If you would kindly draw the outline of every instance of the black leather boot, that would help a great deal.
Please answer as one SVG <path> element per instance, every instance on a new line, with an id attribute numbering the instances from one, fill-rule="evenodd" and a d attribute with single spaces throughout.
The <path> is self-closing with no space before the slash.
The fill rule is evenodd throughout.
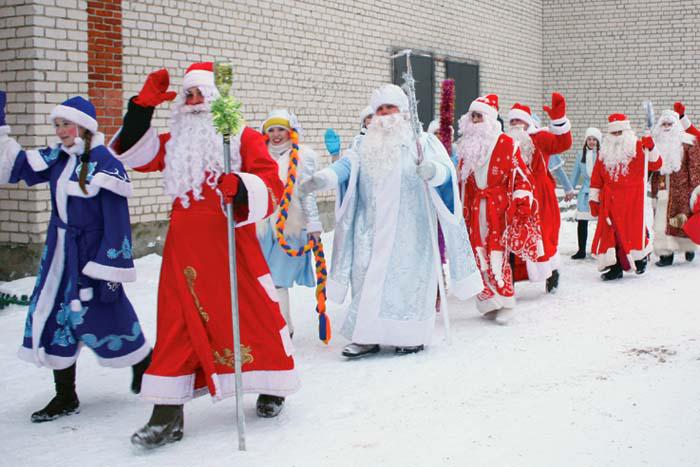
<path id="1" fill-rule="evenodd" d="M 259 417 L 266 418 L 272 418 L 278 416 L 282 409 L 285 399 L 284 397 L 276 396 L 272 395 L 260 394 L 256 403 L 256 412 Z"/>
<path id="2" fill-rule="evenodd" d="M 36 412 L 31 415 L 31 421 L 35 423 L 47 422 L 61 417 L 79 413 L 79 401 L 75 389 L 75 385 L 76 365 L 74 364 L 66 369 L 53 371 L 55 385 L 56 395 L 44 408 Z"/>
<path id="3" fill-rule="evenodd" d="M 132 376 L 131 391 L 135 394 L 139 394 L 141 390 L 142 381 L 144 373 L 148 368 L 151 362 L 152 358 L 152 349 L 147 356 L 143 360 L 136 364 L 132 366 Z"/>
<path id="4" fill-rule="evenodd" d="M 659 261 L 658 261 L 654 264 L 659 267 L 664 267 L 669 266 L 673 264 L 674 257 L 673 253 L 669 255 L 663 255 L 659 257 Z"/>
<path id="5" fill-rule="evenodd" d="M 183 405 L 155 405 L 150 419 L 147 424 L 140 429 L 131 436 L 131 444 L 147 449 L 152 449 L 163 445 L 179 441 L 183 438 L 184 416 Z"/>
<path id="6" fill-rule="evenodd" d="M 546 283 L 546 292 L 549 293 L 554 293 L 558 287 L 559 281 L 559 275 L 558 270 L 553 270 L 551 275 L 547 278 Z"/>
<path id="7" fill-rule="evenodd" d="M 623 277 L 623 271 L 621 265 L 618 263 L 610 267 L 605 273 L 601 274 L 601 278 L 605 281 L 610 281 L 620 279 Z"/>

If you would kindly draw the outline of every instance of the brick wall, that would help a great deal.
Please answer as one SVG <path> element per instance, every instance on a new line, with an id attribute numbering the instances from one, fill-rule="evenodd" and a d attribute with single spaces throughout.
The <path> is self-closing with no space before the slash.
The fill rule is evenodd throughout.
<path id="1" fill-rule="evenodd" d="M 0 10 L 0 87 L 8 92 L 7 121 L 20 144 L 30 147 L 43 146 L 53 140 L 53 130 L 48 121 L 48 115 L 54 106 L 72 95 L 87 93 L 87 45 L 86 2 L 74 0 L 44 0 L 40 1 L 3 0 Z M 29 188 L 22 183 L 16 186 L 2 185 L 0 191 L 0 276 L 12 277 L 13 272 L 21 271 L 23 262 L 33 263 L 38 257 L 39 246 L 43 240 L 50 209 L 48 188 L 41 186 Z"/>
<path id="2" fill-rule="evenodd" d="M 47 119 L 52 107 L 74 94 L 88 95 L 96 104 L 101 127 L 109 136 L 118 126 L 128 98 L 138 92 L 148 72 L 164 67 L 171 72 L 173 89 L 178 90 L 186 67 L 194 61 L 225 60 L 233 63 L 235 71 L 234 93 L 242 100 L 245 117 L 255 128 L 272 108 L 288 108 L 298 115 L 305 131 L 305 142 L 325 154 L 321 136 L 328 127 L 336 128 L 346 146 L 359 127 L 358 114 L 366 104 L 373 88 L 391 80 L 390 52 L 396 48 L 412 48 L 433 53 L 436 58 L 436 107 L 446 58 L 479 63 L 482 93 L 499 92 L 503 110 L 519 99 L 539 108 L 542 94 L 542 0 L 527 0 L 519 2 L 445 1 L 438 10 L 432 3 L 413 0 L 402 2 L 360 0 L 349 3 L 338 0 L 270 1 L 263 4 L 254 0 L 192 1 L 155 0 L 147 2 L 122 0 L 4 0 L 0 13 L 0 86 L 8 90 L 8 121 L 21 144 L 31 148 L 52 142 L 53 131 Z M 48 215 L 48 192 L 43 188 L 31 189 L 21 186 L 0 188 L 0 277 L 8 277 L 13 271 L 2 258 L 11 250 L 32 251 L 43 241 Z M 160 176 L 131 173 L 135 187 L 130 206 L 135 232 L 148 232 L 140 238 L 147 243 L 156 242 L 160 229 L 149 227 L 167 220 L 170 201 L 162 192 Z M 155 115 L 154 126 L 166 129 L 169 107 L 165 105 Z"/>
<path id="3" fill-rule="evenodd" d="M 202 1 L 178 2 L 156 0 L 151 2 L 123 1 L 124 71 L 124 100 L 137 93 L 148 72 L 163 67 L 170 71 L 173 89 L 178 90 L 185 68 L 194 61 L 225 60 L 234 64 L 234 92 L 243 103 L 243 109 L 248 122 L 257 127 L 272 108 L 288 108 L 297 114 L 305 131 L 305 141 L 325 155 L 322 136 L 327 127 L 334 127 L 345 144 L 349 143 L 359 124 L 359 112 L 366 106 L 372 89 L 391 80 L 391 51 L 395 48 L 413 48 L 436 55 L 436 107 L 439 103 L 439 85 L 445 74 L 443 59 L 448 58 L 480 63 L 482 93 L 499 92 L 504 110 L 518 99 L 540 107 L 542 91 L 541 1 L 508 2 L 446 1 L 442 9 L 435 8 L 432 3 L 413 0 L 402 2 L 398 8 L 396 2 L 367 0 L 348 3 L 337 0 L 269 1 L 263 5 L 253 1 Z M 170 202 L 162 193 L 159 175 L 133 174 L 137 189 L 131 201 L 134 223 L 166 219 Z M 154 125 L 164 129 L 167 125 L 168 105 L 156 111 Z"/>
<path id="4" fill-rule="evenodd" d="M 98 121 L 100 125 L 100 130 L 109 138 L 114 135 L 121 125 L 122 91 L 122 25 L 121 0 L 91 0 L 87 2 L 88 24 L 88 94 L 91 101 L 96 107 Z"/>
<path id="5" fill-rule="evenodd" d="M 690 118 L 700 122 L 700 68 L 698 64 L 698 46 L 700 42 L 700 13 L 697 0 L 682 0 L 671 2 L 662 2 L 646 0 L 591 0 L 584 2 L 573 0 L 543 0 L 544 96 L 556 90 L 562 92 L 568 98 L 568 113 L 573 125 L 574 146 L 568 157 L 569 163 L 574 153 L 582 147 L 585 130 L 588 126 L 595 126 L 605 131 L 608 114 L 615 112 L 624 112 L 630 117 L 633 127 L 639 132 L 645 131 L 645 116 L 641 103 L 645 100 L 652 100 L 657 116 L 663 109 L 671 108 L 675 100 L 682 99 L 687 105 Z"/>

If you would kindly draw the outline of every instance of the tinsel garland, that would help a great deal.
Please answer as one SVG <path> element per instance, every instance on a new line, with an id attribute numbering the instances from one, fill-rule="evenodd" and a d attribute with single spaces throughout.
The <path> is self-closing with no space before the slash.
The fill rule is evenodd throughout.
<path id="1" fill-rule="evenodd" d="M 26 294 L 19 297 L 17 295 L 13 295 L 8 293 L 0 293 L 0 311 L 10 305 L 14 304 L 18 305 L 25 306 L 29 305 L 29 298 Z"/>
<path id="2" fill-rule="evenodd" d="M 449 154 L 452 154 L 452 129 L 454 121 L 455 98 L 454 93 L 455 80 L 447 79 L 442 81 L 442 90 L 440 108 L 440 123 L 438 135 L 439 139 L 442 143 Z"/>

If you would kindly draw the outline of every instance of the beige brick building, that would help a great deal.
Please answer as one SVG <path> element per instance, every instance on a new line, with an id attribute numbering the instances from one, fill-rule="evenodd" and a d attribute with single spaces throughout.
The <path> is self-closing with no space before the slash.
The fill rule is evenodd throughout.
<path id="1" fill-rule="evenodd" d="M 369 0 L 233 1 L 24 0 L 4 0 L 0 13 L 0 88 L 8 91 L 7 119 L 20 143 L 30 148 L 51 142 L 53 131 L 46 118 L 53 106 L 73 94 L 89 95 L 98 106 L 98 119 L 108 135 L 113 133 L 128 98 L 137 93 L 148 72 L 165 66 L 171 73 L 173 89 L 178 90 L 185 68 L 194 61 L 225 60 L 235 64 L 235 93 L 242 100 L 247 121 L 256 127 L 271 108 L 285 107 L 297 113 L 304 128 L 306 142 L 323 153 L 322 134 L 330 126 L 348 143 L 358 126 L 358 115 L 373 88 L 392 79 L 392 52 L 409 47 L 432 55 L 434 88 L 446 77 L 446 61 L 477 64 L 479 93 L 499 93 L 503 114 L 516 99 L 538 109 L 553 89 L 563 92 L 570 100 L 570 113 L 577 136 L 589 124 L 603 125 L 605 115 L 615 109 L 629 112 L 635 123 L 641 124 L 641 100 L 649 98 L 666 107 L 678 94 L 700 115 L 700 91 L 693 87 L 698 80 L 696 48 L 700 39 L 692 27 L 700 18 L 691 8 L 692 0 L 676 2 L 661 15 L 653 13 L 658 2 L 593 0 L 585 3 L 571 0 L 480 1 L 470 0 L 431 2 L 408 0 L 401 3 Z M 48 220 L 49 196 L 45 187 L 0 186 L 0 280 L 32 272 Z M 158 249 L 171 202 L 162 192 L 159 175 L 132 174 L 136 190 L 130 204 L 138 253 Z M 168 106 L 157 111 L 154 125 L 166 129 Z"/>

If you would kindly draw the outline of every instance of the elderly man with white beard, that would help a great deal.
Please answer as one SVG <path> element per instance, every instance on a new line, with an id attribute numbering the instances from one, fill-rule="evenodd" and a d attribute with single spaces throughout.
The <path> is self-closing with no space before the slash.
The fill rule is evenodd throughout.
<path id="1" fill-rule="evenodd" d="M 239 303 L 243 390 L 260 394 L 257 406 L 258 416 L 269 417 L 279 414 L 286 395 L 296 392 L 299 382 L 295 369 L 289 332 L 281 314 L 273 282 L 256 236 L 255 222 L 273 214 L 283 189 L 276 162 L 270 157 L 262 134 L 245 127 L 231 139 L 232 174 L 224 173 L 222 137 L 214 129 L 211 110 L 212 101 L 219 95 L 214 83 L 212 62 L 204 62 L 189 67 L 183 80 L 183 88 L 172 107 L 169 133 L 158 135 L 151 126 L 151 118 L 156 106 L 176 97 L 176 93 L 168 92 L 169 78 L 166 69 L 150 74 L 139 95 L 129 101 L 123 127 L 111 145 L 122 162 L 140 172 L 163 171 L 165 192 L 173 202 L 160 276 L 158 296 L 157 337 L 152 363 L 143 379 L 141 398 L 155 404 L 151 419 L 130 438 L 134 445 L 150 448 L 181 440 L 183 433 L 183 404 L 194 397 L 208 392 L 215 401 L 234 395 L 234 358 L 228 257 L 226 203 L 233 203 L 236 226 L 237 290 Z"/>
<path id="2" fill-rule="evenodd" d="M 459 201 L 454 168 L 443 146 L 434 135 L 422 133 L 419 140 L 425 160 L 416 167 L 417 147 L 409 118 L 408 98 L 398 85 L 384 85 L 373 92 L 370 102 L 374 115 L 358 153 L 351 150 L 343 158 L 316 174 L 301 187 L 304 193 L 326 188 L 338 188 L 335 235 L 328 297 L 341 304 L 349 287 L 353 297 L 340 332 L 352 342 L 344 348 L 343 355 L 348 358 L 357 358 L 378 352 L 381 345 L 394 346 L 397 354 L 416 353 L 430 343 L 436 317 L 435 300 L 441 278 L 441 267 L 435 225 L 438 219 L 445 235 L 450 268 L 451 292 L 461 299 L 467 299 L 479 292 L 483 285 L 470 248 L 465 226 L 459 211 Z"/>
<path id="3" fill-rule="evenodd" d="M 544 253 L 538 217 L 534 207 L 532 174 L 522 159 L 520 149 L 510 136 L 503 134 L 498 119 L 498 95 L 488 95 L 477 99 L 470 104 L 469 110 L 459 121 L 460 137 L 457 143 L 457 153 L 464 214 L 479 267 L 483 277 L 484 288 L 477 298 L 477 307 L 486 319 L 494 320 L 499 324 L 507 324 L 513 316 L 515 304 L 513 280 L 509 258 L 510 252 L 524 260 L 535 261 Z"/>
<path id="4" fill-rule="evenodd" d="M 598 262 L 598 269 L 605 272 L 600 276 L 605 282 L 622 278 L 624 270 L 630 270 L 633 262 L 636 274 L 642 274 L 646 268 L 647 258 L 652 250 L 649 232 L 645 221 L 646 177 L 645 170 L 652 172 L 659 170 L 664 162 L 652 136 L 645 136 L 638 140 L 626 115 L 617 113 L 609 116 L 608 133 L 603 139 L 598 159 L 595 164 L 591 178 L 590 199 L 591 214 L 598 219 L 591 252 Z"/>
<path id="5" fill-rule="evenodd" d="M 512 107 L 508 115 L 509 126 L 507 133 L 519 144 L 522 158 L 532 172 L 534 185 L 534 196 L 537 203 L 541 225 L 544 254 L 535 261 L 515 261 L 514 281 L 528 279 L 532 282 L 546 281 L 545 288 L 547 293 L 552 293 L 558 288 L 559 278 L 558 268 L 560 263 L 558 247 L 561 220 L 559 204 L 555 189 L 556 183 L 549 167 L 552 156 L 566 151 L 572 146 L 571 125 L 566 115 L 566 101 L 560 93 L 552 93 L 552 107 L 545 106 L 544 110 L 550 116 L 551 124 L 549 128 L 538 128 L 528 106 L 517 103 Z"/>
<path id="6" fill-rule="evenodd" d="M 700 192 L 700 149 L 695 143 L 695 136 L 684 130 L 680 121 L 680 117 L 676 111 L 666 110 L 661 115 L 651 132 L 658 149 L 664 155 L 662 167 L 651 176 L 652 196 L 655 208 L 654 223 L 654 251 L 660 260 L 654 264 L 660 267 L 670 266 L 673 262 L 675 252 L 683 253 L 687 261 L 693 261 L 697 245 L 683 232 L 683 225 L 693 213 L 690 201 L 693 191 Z"/>

